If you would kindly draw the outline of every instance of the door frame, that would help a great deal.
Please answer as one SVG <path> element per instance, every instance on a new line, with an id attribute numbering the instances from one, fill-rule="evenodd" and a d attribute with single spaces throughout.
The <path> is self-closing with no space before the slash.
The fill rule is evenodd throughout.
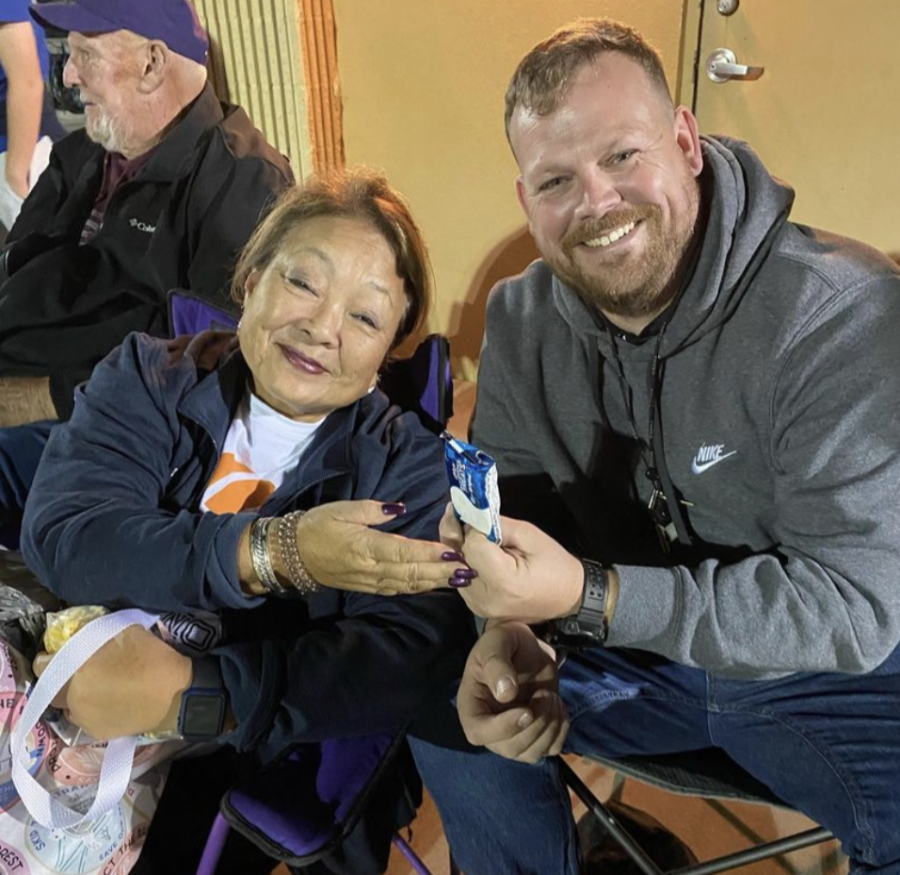
<path id="1" fill-rule="evenodd" d="M 702 73 L 701 64 L 701 57 L 704 15 L 707 3 L 713 0 L 685 0 L 684 5 L 682 29 L 682 49 L 677 92 L 675 96 L 676 103 L 689 107 L 696 116 L 699 77 Z"/>

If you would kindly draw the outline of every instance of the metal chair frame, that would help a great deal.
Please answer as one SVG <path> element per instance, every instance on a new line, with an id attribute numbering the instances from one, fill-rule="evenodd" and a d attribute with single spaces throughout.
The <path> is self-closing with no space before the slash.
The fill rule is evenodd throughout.
<path id="1" fill-rule="evenodd" d="M 581 801 L 644 875 L 710 875 L 731 870 L 828 841 L 835 837 L 825 828 L 817 827 L 691 866 L 668 870 L 661 869 L 636 842 L 580 778 L 570 765 L 560 758 L 559 765 L 564 782 Z M 688 781 L 686 787 L 661 778 L 659 764 L 652 759 L 635 757 L 623 762 L 591 758 L 596 762 L 622 775 L 636 778 L 676 793 L 704 798 L 729 798 L 786 807 L 783 803 L 751 778 L 754 784 L 752 792 L 735 782 L 718 781 L 709 775 L 703 775 L 703 787 L 696 786 L 696 782 Z M 671 771 L 671 766 L 666 766 L 666 771 Z"/>

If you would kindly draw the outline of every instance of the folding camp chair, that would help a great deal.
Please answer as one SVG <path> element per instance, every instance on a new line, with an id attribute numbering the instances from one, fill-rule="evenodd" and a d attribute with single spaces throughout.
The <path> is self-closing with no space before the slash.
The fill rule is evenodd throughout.
<path id="1" fill-rule="evenodd" d="M 621 775 L 635 778 L 675 793 L 706 798 L 720 798 L 762 803 L 783 808 L 788 807 L 764 785 L 742 769 L 721 751 L 712 749 L 693 753 L 652 757 L 631 757 L 621 760 L 591 759 Z M 670 870 L 662 868 L 644 851 L 564 760 L 559 759 L 563 780 L 644 875 L 666 875 L 675 871 L 680 875 L 708 875 L 733 869 L 831 840 L 835 837 L 825 828 L 815 828 L 691 866 Z"/>
<path id="2" fill-rule="evenodd" d="M 238 829 L 278 859 L 297 865 L 315 858 L 341 842 L 358 811 L 364 788 L 379 775 L 378 751 L 386 755 L 397 739 L 385 738 L 335 741 L 323 744 L 321 762 L 313 780 L 308 768 L 289 759 L 281 765 L 275 778 L 266 774 L 227 793 L 199 875 L 212 875 L 216 850 L 230 827 Z M 709 751 L 664 757 L 634 757 L 619 761 L 597 761 L 621 775 L 635 778 L 677 793 L 709 798 L 736 799 L 786 807 L 782 801 L 720 751 Z M 430 427 L 439 432 L 452 414 L 452 383 L 449 370 L 449 351 L 446 339 L 435 334 L 424 341 L 412 358 L 393 363 L 382 377 L 382 387 L 402 406 L 418 410 Z M 679 870 L 677 875 L 712 875 L 833 839 L 825 828 L 816 828 Z M 563 779 L 644 875 L 666 875 L 609 812 L 565 761 L 560 760 Z M 184 300 L 173 307 L 173 328 L 195 331 L 202 327 L 225 326 L 233 316 L 196 300 Z M 428 873 L 414 855 L 409 858 L 416 872 Z M 406 853 L 402 840 L 396 837 L 402 851 Z M 459 872 L 451 860 L 451 873 Z"/>
<path id="3" fill-rule="evenodd" d="M 319 745 L 305 745 L 292 751 L 282 760 L 229 790 L 223 798 L 220 810 L 210 833 L 197 875 L 214 875 L 229 831 L 233 828 L 268 854 L 274 860 L 301 867 L 314 862 L 338 847 L 355 827 L 379 781 L 393 765 L 405 740 L 401 734 L 382 734 L 324 741 Z M 399 833 L 394 833 L 393 842 L 418 875 L 431 875 L 430 871 Z"/>

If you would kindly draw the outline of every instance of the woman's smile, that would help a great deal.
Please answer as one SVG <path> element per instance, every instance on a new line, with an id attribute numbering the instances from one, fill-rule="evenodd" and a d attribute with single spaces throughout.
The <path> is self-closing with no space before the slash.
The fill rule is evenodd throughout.
<path id="1" fill-rule="evenodd" d="M 285 344 L 279 343 L 278 346 L 284 356 L 291 365 L 297 369 L 310 374 L 324 374 L 329 373 L 329 370 L 316 360 Z"/>

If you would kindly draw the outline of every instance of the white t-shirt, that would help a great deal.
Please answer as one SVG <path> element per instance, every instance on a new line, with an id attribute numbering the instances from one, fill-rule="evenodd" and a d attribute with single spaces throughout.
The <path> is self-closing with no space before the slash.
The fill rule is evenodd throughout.
<path id="1" fill-rule="evenodd" d="M 247 393 L 244 397 L 226 435 L 221 458 L 204 493 L 201 504 L 201 510 L 214 513 L 232 513 L 260 507 L 281 484 L 286 473 L 294 468 L 324 419 L 313 423 L 299 422 L 285 416 L 269 406 L 253 394 Z"/>

